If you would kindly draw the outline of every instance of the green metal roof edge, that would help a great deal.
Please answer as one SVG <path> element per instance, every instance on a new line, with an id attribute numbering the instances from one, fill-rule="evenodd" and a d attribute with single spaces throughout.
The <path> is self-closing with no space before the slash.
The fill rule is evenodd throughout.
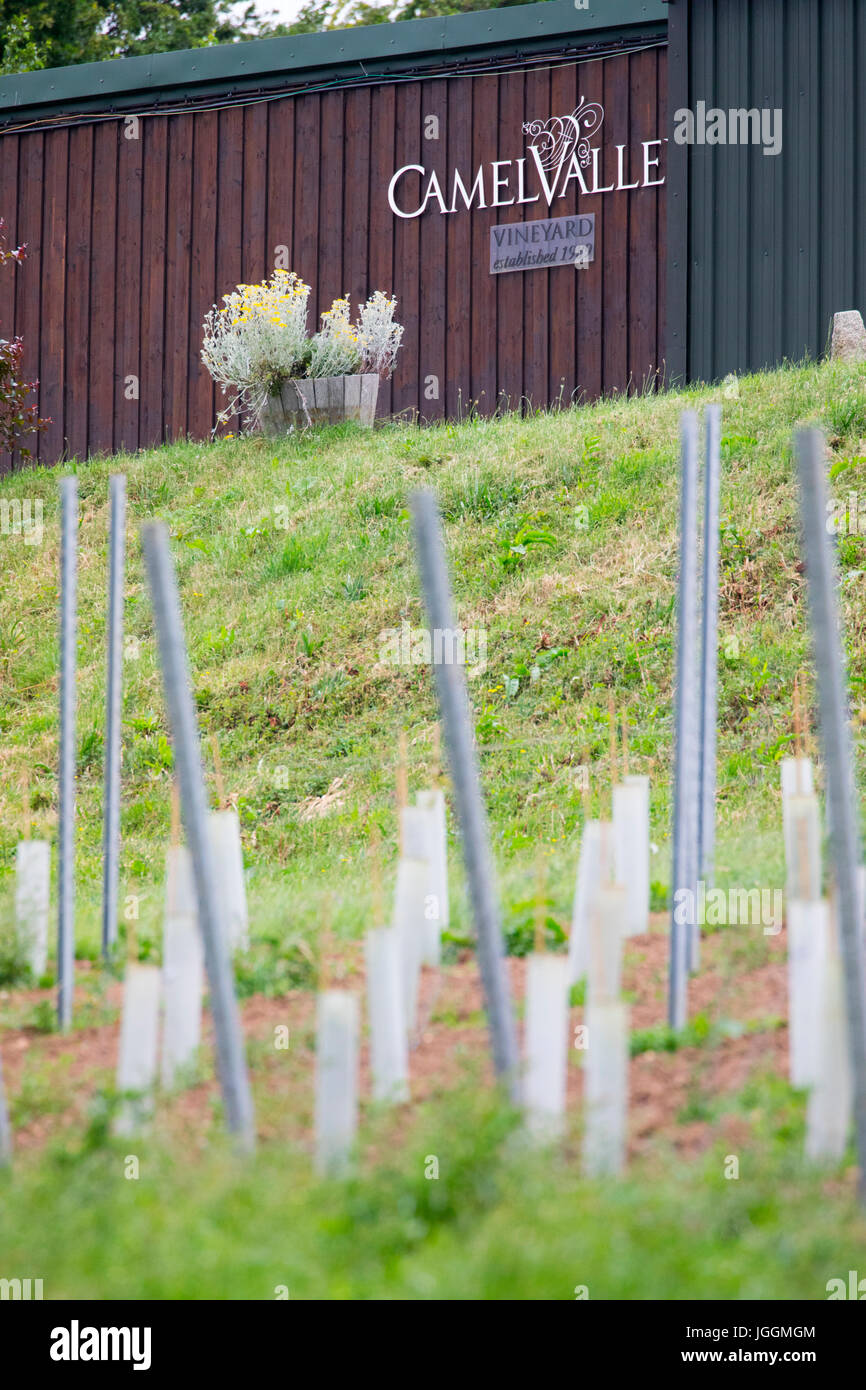
<path id="1" fill-rule="evenodd" d="M 591 0 L 588 9 L 577 9 L 573 0 L 544 0 L 540 3 L 473 12 L 440 18 L 400 21 L 317 33 L 257 40 L 38 71 L 0 78 L 0 125 L 54 115 L 148 108 L 158 104 L 287 87 L 299 82 L 342 81 L 420 71 L 432 61 L 456 61 L 517 51 L 529 52 L 562 39 L 577 44 L 625 36 L 637 27 L 666 25 L 668 0 Z"/>

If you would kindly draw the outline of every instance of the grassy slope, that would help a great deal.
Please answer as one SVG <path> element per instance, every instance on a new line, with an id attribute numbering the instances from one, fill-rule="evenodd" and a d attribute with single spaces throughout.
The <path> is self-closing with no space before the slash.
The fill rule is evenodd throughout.
<path id="1" fill-rule="evenodd" d="M 473 682 L 486 791 L 508 901 L 527 897 L 539 838 L 550 850 L 552 909 L 567 916 L 582 808 L 576 766 L 589 763 L 596 812 L 608 789 L 608 689 L 629 724 L 632 768 L 654 772 L 655 879 L 665 882 L 671 737 L 672 616 L 677 558 L 677 429 L 680 410 L 713 394 L 696 392 L 600 405 L 523 421 L 514 417 L 420 431 L 392 425 L 370 436 L 349 428 L 273 445 L 257 440 L 181 445 L 80 466 L 79 941 L 84 954 L 96 948 L 99 898 L 106 559 L 107 474 L 118 468 L 128 473 L 130 504 L 126 631 L 140 643 L 140 658 L 125 661 L 122 879 L 126 893 L 142 895 L 142 940 L 156 934 L 169 814 L 168 749 L 151 614 L 135 529 L 142 519 L 161 515 L 171 524 L 203 731 L 219 736 L 226 787 L 241 808 L 252 900 L 260 931 L 312 930 L 325 884 L 336 895 L 336 930 L 357 934 L 368 915 L 361 828 L 374 816 L 388 845 L 395 843 L 393 791 L 398 728 L 409 732 L 413 788 L 430 780 L 434 710 L 428 669 L 379 664 L 380 631 L 422 619 L 405 503 L 412 486 L 435 485 L 444 507 L 460 619 L 489 631 L 489 670 Z M 866 454 L 866 380 L 862 371 L 825 366 L 745 379 L 738 400 L 725 401 L 721 624 L 723 645 L 737 638 L 740 653 L 721 660 L 719 879 L 744 886 L 781 882 L 775 763 L 791 734 L 790 701 L 793 674 L 806 658 L 789 438 L 798 421 L 821 418 L 841 460 Z M 0 536 L 1 868 L 8 889 L 23 816 L 23 776 L 28 771 L 34 833 L 53 835 L 56 821 L 57 547 L 56 471 L 37 471 L 3 480 L 0 496 L 42 498 L 46 531 L 40 548 Z M 554 537 L 508 571 L 499 555 L 527 518 Z M 299 806 L 343 778 L 344 806 L 325 820 L 300 821 Z M 853 638 L 863 627 L 861 585 L 846 588 Z M 842 547 L 845 565 L 860 568 L 862 543 L 853 537 Z M 841 494 L 858 486 L 863 458 L 838 481 Z M 852 674 L 859 694 L 866 664 L 855 647 Z M 507 678 L 517 676 L 520 690 L 508 699 Z M 588 508 L 589 530 L 580 531 L 580 507 Z"/>
<path id="2" fill-rule="evenodd" d="M 181 445 L 81 466 L 81 572 L 79 852 L 79 955 L 96 954 L 100 882 L 101 748 L 108 472 L 127 472 L 130 498 L 128 632 L 140 645 L 126 663 L 122 892 L 140 897 L 139 950 L 158 950 L 162 868 L 169 823 L 168 750 L 151 616 L 134 527 L 155 514 L 171 523 L 202 726 L 219 737 L 224 776 L 243 821 L 255 944 L 244 987 L 273 990 L 310 977 L 299 939 L 313 939 L 327 893 L 338 934 L 358 936 L 370 919 L 365 833 L 375 820 L 385 846 L 395 846 L 393 786 L 398 729 L 409 733 L 413 789 L 430 781 L 434 714 L 428 670 L 379 663 L 380 631 L 423 619 L 410 547 L 406 496 L 420 482 L 437 487 L 445 514 L 460 619 L 489 633 L 489 669 L 473 683 L 483 770 L 508 928 L 517 930 L 531 914 L 538 842 L 547 849 L 550 912 L 566 922 L 583 808 L 576 767 L 590 764 L 593 811 L 604 810 L 609 794 L 607 699 L 610 688 L 629 724 L 631 768 L 653 773 L 654 876 L 662 894 L 667 879 L 677 490 L 677 421 L 684 404 L 698 405 L 714 393 L 698 391 L 542 415 L 419 430 L 393 424 L 369 436 L 351 428 L 273 444 L 253 440 Z M 794 673 L 806 658 L 790 441 L 796 423 L 819 418 L 830 436 L 842 495 L 859 487 L 866 467 L 866 374 L 826 365 L 744 379 L 737 400 L 725 400 L 720 689 L 719 882 L 777 887 L 782 878 L 776 763 L 791 736 L 790 695 Z M 46 536 L 39 548 L 0 536 L 0 720 L 0 913 L 9 921 L 15 843 L 22 823 L 25 769 L 35 832 L 53 835 L 56 815 L 57 517 L 55 473 L 39 471 L 2 481 L 0 497 L 43 498 Z M 579 1226 L 587 1203 L 606 1202 L 614 1220 L 638 1200 L 640 1184 L 600 1197 L 563 1174 L 523 1215 L 540 1223 L 538 1241 L 505 1247 L 513 1207 L 486 1194 L 469 1233 L 461 1227 L 473 1202 L 458 1192 L 459 1215 L 392 1249 L 362 1240 L 351 1272 L 322 1256 L 297 1292 L 382 1292 L 394 1277 L 404 1292 L 482 1292 L 500 1263 L 513 1263 L 515 1286 L 500 1294 L 559 1296 L 558 1199 L 570 1203 Z M 803 1242 L 844 1271 L 847 1198 L 838 1198 L 819 1226 L 808 1226 L 809 1185 L 787 1189 L 772 1137 L 800 1124 L 778 1097 L 760 1169 L 779 1192 L 749 1238 L 761 1253 L 742 1291 L 814 1294 L 818 1255 L 785 1253 L 785 1220 L 805 1223 Z M 734 1292 L 741 1265 L 725 1266 L 726 1225 L 703 1175 L 695 1172 L 684 1189 L 659 1174 L 648 1232 L 628 1217 L 632 1256 L 646 1264 L 646 1292 L 693 1292 L 695 1253 L 667 1254 L 663 1237 L 687 1207 L 708 1220 L 707 1259 L 718 1237 L 722 1283 L 705 1292 Z M 104 1296 L 98 1249 L 63 1255 L 38 1218 L 57 1176 L 51 1166 L 27 1178 L 16 1205 L 18 1232 L 71 1289 L 94 1279 Z M 841 544 L 855 700 L 864 679 L 861 539 Z M 328 1198 L 354 1227 L 353 1201 L 377 1213 L 396 1182 L 374 1174 L 352 1195 Z M 522 1160 L 493 1161 L 480 1142 L 470 1161 L 472 1191 L 499 1162 L 506 1195 L 520 1176 L 534 1192 Z M 208 1260 L 194 1250 L 156 1281 L 162 1292 L 195 1292 Z M 110 1155 L 77 1172 L 57 1212 L 70 1222 L 69 1202 L 90 1204 Z M 216 1162 L 189 1228 L 211 1230 L 211 1204 L 235 1178 Z M 100 1213 L 110 1223 L 125 1189 L 145 1226 L 154 1218 L 154 1189 L 124 1183 Z M 510 568 L 501 559 L 526 522 L 552 537 Z M 326 818 L 303 820 L 302 807 L 340 778 L 343 804 Z M 238 1241 L 216 1220 L 215 1252 L 247 1269 Z M 121 1290 L 135 1293 L 136 1221 L 131 1217 Z M 452 917 L 459 932 L 467 924 L 456 853 Z M 626 1261 L 603 1280 L 607 1294 L 626 1291 Z M 226 1292 L 258 1297 L 256 1280 L 240 1273 Z M 313 1214 L 297 1241 L 317 1248 L 321 1233 Z M 278 1199 L 272 1194 L 254 1219 L 265 1231 Z M 763 1279 L 758 1274 L 774 1252 L 786 1271 Z M 277 1188 L 289 1173 L 269 1183 L 269 1155 L 255 1191 Z M 464 1269 L 448 1258 L 449 1240 L 468 1253 Z M 252 1208 L 249 1180 L 231 1200 Z"/>

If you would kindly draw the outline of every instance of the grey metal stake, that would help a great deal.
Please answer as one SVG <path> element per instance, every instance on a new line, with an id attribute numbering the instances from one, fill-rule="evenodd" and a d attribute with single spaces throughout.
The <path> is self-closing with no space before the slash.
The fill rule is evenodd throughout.
<path id="1" fill-rule="evenodd" d="M 832 823 L 831 856 L 834 872 L 843 969 L 849 1055 L 854 1093 L 854 1115 L 861 1202 L 866 1202 L 866 977 L 858 908 L 857 869 L 860 862 L 860 840 L 853 772 L 854 760 L 850 728 L 845 664 L 836 592 L 838 580 L 835 560 L 826 526 L 826 443 L 820 429 L 799 430 L 796 437 L 806 565 L 829 817 Z"/>
<path id="2" fill-rule="evenodd" d="M 425 489 L 414 492 L 411 499 L 416 553 L 430 628 L 435 680 L 457 806 L 464 857 L 477 935 L 479 960 L 495 1071 L 506 1083 L 513 1102 L 520 1103 L 517 1038 L 510 997 L 486 812 L 482 796 L 465 674 L 461 664 L 447 658 L 453 651 L 454 622 L 452 597 L 436 497 L 432 491 Z"/>
<path id="3" fill-rule="evenodd" d="M 3 1079 L 2 1064 L 2 1059 L 0 1059 L 0 1166 L 8 1165 L 11 1161 L 13 1144 L 11 1127 Z"/>
<path id="4" fill-rule="evenodd" d="M 671 1028 L 682 1029 L 687 1020 L 687 974 L 696 962 L 696 947 L 697 835 L 698 714 L 697 665 L 697 533 L 698 421 L 695 411 L 685 411 L 681 418 L 680 572 L 678 585 L 675 714 L 675 751 L 672 898 L 668 1018 Z"/>
<path id="5" fill-rule="evenodd" d="M 718 602 L 719 520 L 721 406 L 712 404 L 705 410 L 705 467 L 703 605 L 701 632 L 700 789 L 698 857 L 699 878 L 712 888 L 714 879 L 716 792 L 718 644 Z"/>
<path id="6" fill-rule="evenodd" d="M 60 588 L 60 712 L 58 861 L 58 1025 L 63 1030 L 68 1030 L 72 1023 L 74 984 L 75 935 L 74 919 L 75 903 L 74 889 L 76 753 L 77 564 L 78 534 L 78 492 L 76 475 L 69 475 L 60 479 L 61 523 Z"/>
<path id="7" fill-rule="evenodd" d="M 106 740 L 104 778 L 102 944 L 103 957 L 108 958 L 117 936 L 117 917 L 120 829 L 121 710 L 122 696 L 123 629 L 126 505 L 126 477 L 115 473 L 110 479 L 110 557 L 109 562 L 106 708 Z"/>
<path id="8" fill-rule="evenodd" d="M 201 759 L 199 732 L 195 713 L 177 584 L 164 523 L 152 522 L 142 526 L 141 535 L 157 631 L 161 665 L 181 800 L 182 816 L 193 865 L 217 1046 L 217 1058 L 228 1127 L 237 1137 L 242 1151 L 251 1152 L 255 1145 L 255 1118 L 232 972 L 224 907 L 216 888 L 216 877 L 208 827 L 208 813 Z"/>

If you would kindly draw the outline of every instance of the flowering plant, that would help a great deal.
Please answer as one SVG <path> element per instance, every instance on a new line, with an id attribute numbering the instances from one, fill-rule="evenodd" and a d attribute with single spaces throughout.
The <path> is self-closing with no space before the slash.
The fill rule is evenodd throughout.
<path id="1" fill-rule="evenodd" d="M 393 373 L 396 356 L 400 346 L 404 329 L 393 321 L 396 299 L 386 295 L 381 291 L 376 291 L 359 310 L 358 337 L 362 371 L 377 373 L 383 380 Z"/>
<path id="2" fill-rule="evenodd" d="M 310 288 L 293 272 L 277 269 L 269 280 L 257 285 L 239 285 L 236 291 L 224 296 L 222 307 L 213 306 L 205 318 L 201 357 L 212 376 L 226 395 L 230 387 L 236 390 L 228 408 L 217 417 L 223 423 L 240 408 L 257 418 L 269 394 L 277 394 L 284 380 L 303 374 L 308 354 L 307 319 Z"/>
<path id="3" fill-rule="evenodd" d="M 322 313 L 322 328 L 311 340 L 309 373 L 311 377 L 336 376 L 358 372 L 361 359 L 358 329 L 350 323 L 350 307 L 348 297 L 335 299 L 330 309 Z"/>
<path id="4" fill-rule="evenodd" d="M 203 324 L 202 362 L 226 395 L 231 387 L 235 394 L 217 419 L 224 424 L 235 412 L 244 411 L 254 422 L 259 418 L 269 395 L 278 395 L 284 383 L 292 378 L 338 376 L 360 372 L 375 373 L 383 378 L 391 375 L 404 329 L 392 321 L 397 300 L 377 290 L 360 309 L 357 323 L 351 323 L 349 296 L 338 298 L 322 316 L 322 328 L 310 338 L 306 332 L 310 287 L 293 272 L 278 268 L 268 280 L 256 285 L 239 285 L 235 291 L 224 296 L 222 307 L 212 306 Z"/>

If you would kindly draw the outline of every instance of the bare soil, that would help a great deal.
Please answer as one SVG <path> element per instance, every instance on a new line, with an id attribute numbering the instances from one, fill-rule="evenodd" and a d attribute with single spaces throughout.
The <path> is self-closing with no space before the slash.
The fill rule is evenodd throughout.
<path id="1" fill-rule="evenodd" d="M 701 969 L 689 982 L 689 1014 L 736 1034 L 738 1025 L 753 1027 L 737 1036 L 713 1036 L 705 1045 L 642 1053 L 630 1062 L 629 1142 L 632 1157 L 647 1153 L 660 1142 L 684 1156 L 697 1155 L 721 1137 L 733 1144 L 745 1138 L 749 1123 L 743 1115 L 710 1115 L 706 1102 L 737 1091 L 757 1072 L 788 1073 L 787 1007 L 785 934 L 756 938 L 756 928 L 731 928 L 703 938 Z M 0 1047 L 8 1099 L 16 1115 L 15 1142 L 18 1153 L 34 1152 L 55 1141 L 73 1148 L 80 1143 L 99 1092 L 113 1085 L 120 1024 L 115 1020 L 76 1028 L 70 1037 L 29 1028 L 7 1028 L 0 1036 Z M 276 999 L 258 995 L 241 1002 L 262 1140 L 309 1144 L 312 1129 L 315 996 L 299 989 Z M 393 1115 L 394 1139 L 409 1127 L 413 1103 L 435 1098 L 472 1075 L 483 1085 L 493 1079 L 475 956 L 467 951 L 456 964 L 422 972 L 418 1033 L 410 1060 L 412 1101 Z M 654 918 L 649 934 L 626 942 L 622 983 L 633 1031 L 665 1024 L 668 945 L 665 917 Z M 200 1078 L 180 1093 L 160 1098 L 157 1121 L 168 1133 L 197 1149 L 219 1121 L 210 1018 L 206 1016 Z M 572 1009 L 567 1091 L 570 1115 L 579 1116 L 582 1085 L 581 1052 L 571 1045 L 583 1009 Z M 341 986 L 363 992 L 363 951 L 349 946 L 331 966 Z M 0 1008 L 21 1017 L 22 1006 L 54 1001 L 51 991 L 29 990 L 0 994 Z M 99 991 L 97 1013 L 119 1015 L 123 986 L 113 981 Z M 521 1015 L 526 962 L 511 958 L 507 963 L 512 992 Z M 98 971 L 82 962 L 77 972 L 78 998 L 93 1001 Z M 369 1057 L 365 1038 L 361 1058 L 361 1096 L 370 1096 Z M 289 1028 L 289 1047 L 279 1047 L 279 1028 Z"/>

